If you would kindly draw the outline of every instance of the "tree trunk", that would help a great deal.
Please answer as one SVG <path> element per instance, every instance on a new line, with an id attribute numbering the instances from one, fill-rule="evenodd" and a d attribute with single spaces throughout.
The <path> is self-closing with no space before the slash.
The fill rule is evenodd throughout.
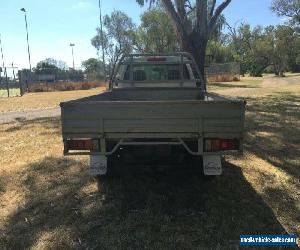
<path id="1" fill-rule="evenodd" d="M 201 75 L 199 76 L 202 83 L 204 83 L 206 79 L 205 74 L 205 59 L 207 43 L 207 39 L 205 38 L 200 38 L 196 36 L 190 36 L 189 38 L 185 39 L 183 43 L 182 44 L 182 50 L 188 52 L 193 56 L 198 67 Z"/>
<path id="2" fill-rule="evenodd" d="M 205 57 L 206 53 L 207 41 L 206 40 L 202 40 L 199 45 L 195 49 L 192 53 L 192 54 L 194 57 L 197 65 L 200 71 L 202 83 L 206 81 L 205 68 Z"/>
<path id="3" fill-rule="evenodd" d="M 215 9 L 216 1 L 212 1 L 212 6 L 209 11 L 210 13 L 208 16 L 208 0 L 196 0 L 196 24 L 193 29 L 188 21 L 188 16 L 184 5 L 185 1 L 176 1 L 175 5 L 172 0 L 162 0 L 163 5 L 168 15 L 171 20 L 177 34 L 178 39 L 181 45 L 181 49 L 191 53 L 195 59 L 201 74 L 200 78 L 203 83 L 205 82 L 205 54 L 208 38 L 211 33 L 214 29 L 216 25 L 218 19 L 224 9 L 230 4 L 231 0 L 225 0 Z"/>

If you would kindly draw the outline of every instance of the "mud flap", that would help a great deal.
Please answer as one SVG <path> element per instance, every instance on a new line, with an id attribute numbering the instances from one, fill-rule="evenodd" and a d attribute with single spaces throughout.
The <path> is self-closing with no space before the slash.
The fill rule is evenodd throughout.
<path id="1" fill-rule="evenodd" d="M 203 168 L 204 174 L 208 176 L 221 175 L 222 173 L 222 167 L 221 160 L 221 156 L 217 155 L 205 155 L 207 156 L 203 156 Z"/>
<path id="2" fill-rule="evenodd" d="M 107 171 L 107 157 L 102 155 L 91 155 L 90 158 L 90 170 L 89 172 L 91 177 L 93 177 L 101 175 L 106 175 Z"/>

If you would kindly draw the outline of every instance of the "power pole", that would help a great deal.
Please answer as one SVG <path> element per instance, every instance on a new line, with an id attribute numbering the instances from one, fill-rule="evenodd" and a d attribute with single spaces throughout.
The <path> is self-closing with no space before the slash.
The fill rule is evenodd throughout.
<path id="1" fill-rule="evenodd" d="M 7 73 L 7 69 L 5 66 L 4 71 L 4 75 L 6 80 L 7 94 L 9 98 L 10 96 L 9 83 Z"/>
<path id="2" fill-rule="evenodd" d="M 30 53 L 29 40 L 28 28 L 27 17 L 25 8 L 22 8 L 21 11 L 24 12 L 25 20 L 26 31 L 27 37 L 27 45 L 28 55 L 30 70 L 30 74 L 31 72 L 31 68 L 32 70 L 31 63 L 31 57 Z"/>
<path id="3" fill-rule="evenodd" d="M 4 61 L 3 50 L 2 46 L 1 33 L 0 36 L 0 42 L 1 52 L 2 62 L 2 66 L 4 70 Z"/>
<path id="4" fill-rule="evenodd" d="M 105 80 L 106 78 L 106 72 L 105 57 L 104 43 L 103 38 L 103 28 L 102 17 L 101 4 L 101 0 L 99 0 L 99 6 L 100 22 L 100 30 L 101 34 L 100 35 L 101 39 L 102 55 L 102 60 L 103 64 L 104 74 Z"/>
<path id="5" fill-rule="evenodd" d="M 1 33 L 0 35 L 0 47 L 1 51 L 2 63 L 2 69 L 1 71 L 0 69 L 0 85 L 2 81 L 1 74 L 2 71 L 3 69 L 4 71 L 4 64 L 5 66 L 4 61 L 3 50 L 2 46 Z"/>

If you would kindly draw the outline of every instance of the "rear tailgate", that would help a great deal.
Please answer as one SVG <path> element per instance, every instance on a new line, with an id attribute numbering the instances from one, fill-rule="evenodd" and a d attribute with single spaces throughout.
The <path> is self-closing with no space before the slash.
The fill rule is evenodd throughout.
<path id="1" fill-rule="evenodd" d="M 244 127 L 245 102 L 240 100 L 219 99 L 206 101 L 197 100 L 179 101 L 79 101 L 67 102 L 61 104 L 62 114 L 62 132 L 64 140 L 75 138 L 103 138 L 107 139 L 116 138 L 193 138 L 197 137 L 208 138 L 233 138 L 242 140 Z"/>

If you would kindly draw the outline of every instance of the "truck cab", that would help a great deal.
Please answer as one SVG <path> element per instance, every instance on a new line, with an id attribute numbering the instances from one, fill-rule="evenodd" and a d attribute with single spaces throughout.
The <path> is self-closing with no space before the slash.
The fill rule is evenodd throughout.
<path id="1" fill-rule="evenodd" d="M 152 54 L 134 54 L 123 57 L 119 66 L 121 69 L 120 75 L 113 87 L 125 88 L 132 87 L 199 87 L 204 91 L 204 83 L 201 85 L 200 73 L 196 66 L 194 59 L 187 53 L 179 53 L 177 54 L 165 54 L 156 56 Z"/>

